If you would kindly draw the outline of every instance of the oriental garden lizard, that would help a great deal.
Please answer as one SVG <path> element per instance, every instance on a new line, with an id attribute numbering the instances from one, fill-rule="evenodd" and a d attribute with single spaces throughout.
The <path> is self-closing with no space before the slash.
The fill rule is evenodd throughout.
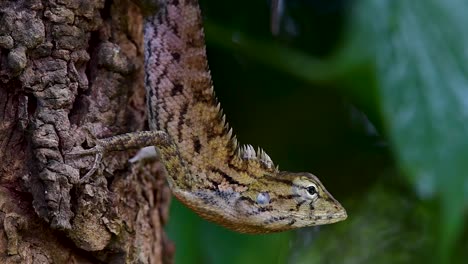
<path id="1" fill-rule="evenodd" d="M 201 14 L 197 0 L 168 0 L 161 3 L 158 12 L 146 18 L 144 29 L 145 55 L 145 81 L 150 131 L 135 132 L 97 140 L 96 147 L 72 153 L 74 155 L 97 155 L 95 166 L 82 179 L 86 180 L 93 174 L 103 155 L 108 152 L 150 146 L 156 147 L 167 172 L 167 180 L 173 194 L 183 203 L 204 218 L 236 231 L 244 233 L 269 233 L 309 226 L 334 223 L 348 218 L 345 209 L 330 194 L 316 176 L 309 173 L 296 173 L 281 171 L 275 166 L 269 156 L 261 149 L 256 150 L 250 145 L 240 145 L 228 124 L 214 93 L 206 55 Z"/>

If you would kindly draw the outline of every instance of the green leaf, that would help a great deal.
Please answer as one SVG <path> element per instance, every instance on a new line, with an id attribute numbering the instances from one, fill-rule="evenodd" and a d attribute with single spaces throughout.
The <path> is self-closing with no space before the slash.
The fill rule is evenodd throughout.
<path id="1" fill-rule="evenodd" d="M 463 216 L 466 203 L 465 191 L 467 186 L 468 164 L 468 36 L 466 26 L 468 22 L 468 2 L 463 0 L 429 0 L 421 1 L 395 0 L 391 1 L 375 0 L 360 0 L 355 8 L 351 33 L 353 46 L 360 45 L 367 48 L 367 52 L 375 61 L 379 91 L 379 103 L 382 107 L 383 122 L 392 144 L 396 158 L 412 184 L 423 198 L 439 198 L 440 205 L 439 253 L 444 261 L 449 261 L 448 257 L 463 227 Z"/>

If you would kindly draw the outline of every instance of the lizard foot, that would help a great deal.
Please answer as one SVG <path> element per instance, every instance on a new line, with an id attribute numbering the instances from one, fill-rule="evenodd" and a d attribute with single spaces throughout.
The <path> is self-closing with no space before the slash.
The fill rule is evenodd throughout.
<path id="1" fill-rule="evenodd" d="M 154 146 L 169 146 L 173 144 L 166 132 L 159 131 L 142 131 L 138 132 L 132 132 L 100 139 L 95 139 L 91 133 L 91 141 L 94 141 L 95 147 L 66 154 L 70 156 L 91 155 L 95 154 L 96 158 L 92 168 L 81 180 L 80 182 L 86 182 L 95 172 L 98 168 L 104 154 L 113 151 L 123 151 L 129 149 L 141 148 L 147 146 L 152 146 L 145 149 L 136 156 L 128 161 L 133 163 L 141 159 L 143 159 L 156 156 L 156 152 Z"/>
<path id="2" fill-rule="evenodd" d="M 95 155 L 95 158 L 92 166 L 90 170 L 80 179 L 79 183 L 82 184 L 88 182 L 91 176 L 93 176 L 98 168 L 102 160 L 103 154 L 103 147 L 99 145 L 96 145 L 96 146 L 90 149 L 75 151 L 68 153 L 64 154 L 67 156 L 80 156 Z"/>
<path id="3" fill-rule="evenodd" d="M 82 184 L 88 182 L 91 176 L 93 176 L 99 167 L 100 163 L 101 163 L 104 151 L 105 148 L 102 145 L 99 139 L 97 139 L 94 135 L 89 129 L 90 128 L 86 128 L 83 130 L 86 134 L 86 136 L 87 140 L 92 142 L 95 146 L 89 149 L 86 149 L 74 151 L 64 154 L 68 157 L 73 156 L 82 156 L 95 155 L 95 158 L 92 166 L 90 170 L 80 179 L 79 183 Z"/>

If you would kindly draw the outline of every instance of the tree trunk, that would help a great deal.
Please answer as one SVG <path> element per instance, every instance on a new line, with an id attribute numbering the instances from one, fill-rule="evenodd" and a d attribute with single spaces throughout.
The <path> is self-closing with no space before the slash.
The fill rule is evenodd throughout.
<path id="1" fill-rule="evenodd" d="M 0 223 L 4 230 L 0 234 L 0 263 L 167 263 L 172 261 L 173 248 L 166 238 L 162 228 L 167 218 L 170 195 L 158 162 L 138 162 L 132 165 L 127 160 L 135 153 L 125 152 L 113 153 L 105 159 L 89 182 L 80 183 L 79 179 L 91 168 L 94 157 L 76 157 L 64 155 L 74 149 L 92 147 L 92 140 L 85 131 L 90 131 L 99 138 L 131 131 L 146 129 L 145 98 L 143 79 L 143 52 L 142 17 L 139 7 L 127 0 L 106 1 L 102 0 L 24 0 L 12 1 L 2 0 L 0 4 Z"/>

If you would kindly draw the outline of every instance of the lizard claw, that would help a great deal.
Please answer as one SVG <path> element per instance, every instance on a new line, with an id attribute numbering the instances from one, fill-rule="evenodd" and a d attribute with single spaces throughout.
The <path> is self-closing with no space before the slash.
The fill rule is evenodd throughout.
<path id="1" fill-rule="evenodd" d="M 98 169 L 100 162 L 101 164 L 102 156 L 103 156 L 102 152 L 97 152 L 93 164 L 92 168 L 79 180 L 80 185 L 88 182 L 91 176 L 93 176 L 97 169 Z"/>
<path id="2" fill-rule="evenodd" d="M 82 184 L 88 182 L 90 178 L 94 175 L 100 164 L 103 156 L 104 148 L 100 143 L 99 139 L 97 139 L 88 127 L 83 127 L 83 131 L 86 135 L 87 140 L 93 144 L 95 144 L 95 146 L 89 149 L 85 149 L 74 151 L 67 153 L 65 153 L 65 156 L 82 156 L 95 155 L 95 158 L 91 169 L 79 180 L 79 184 Z"/>
<path id="3" fill-rule="evenodd" d="M 80 156 L 95 155 L 95 158 L 92 167 L 79 181 L 80 185 L 81 184 L 88 182 L 91 176 L 95 174 L 96 171 L 99 167 L 99 163 L 100 165 L 103 155 L 104 149 L 101 145 L 97 145 L 89 149 L 87 149 L 75 151 L 70 152 L 65 154 L 65 156 Z"/>

